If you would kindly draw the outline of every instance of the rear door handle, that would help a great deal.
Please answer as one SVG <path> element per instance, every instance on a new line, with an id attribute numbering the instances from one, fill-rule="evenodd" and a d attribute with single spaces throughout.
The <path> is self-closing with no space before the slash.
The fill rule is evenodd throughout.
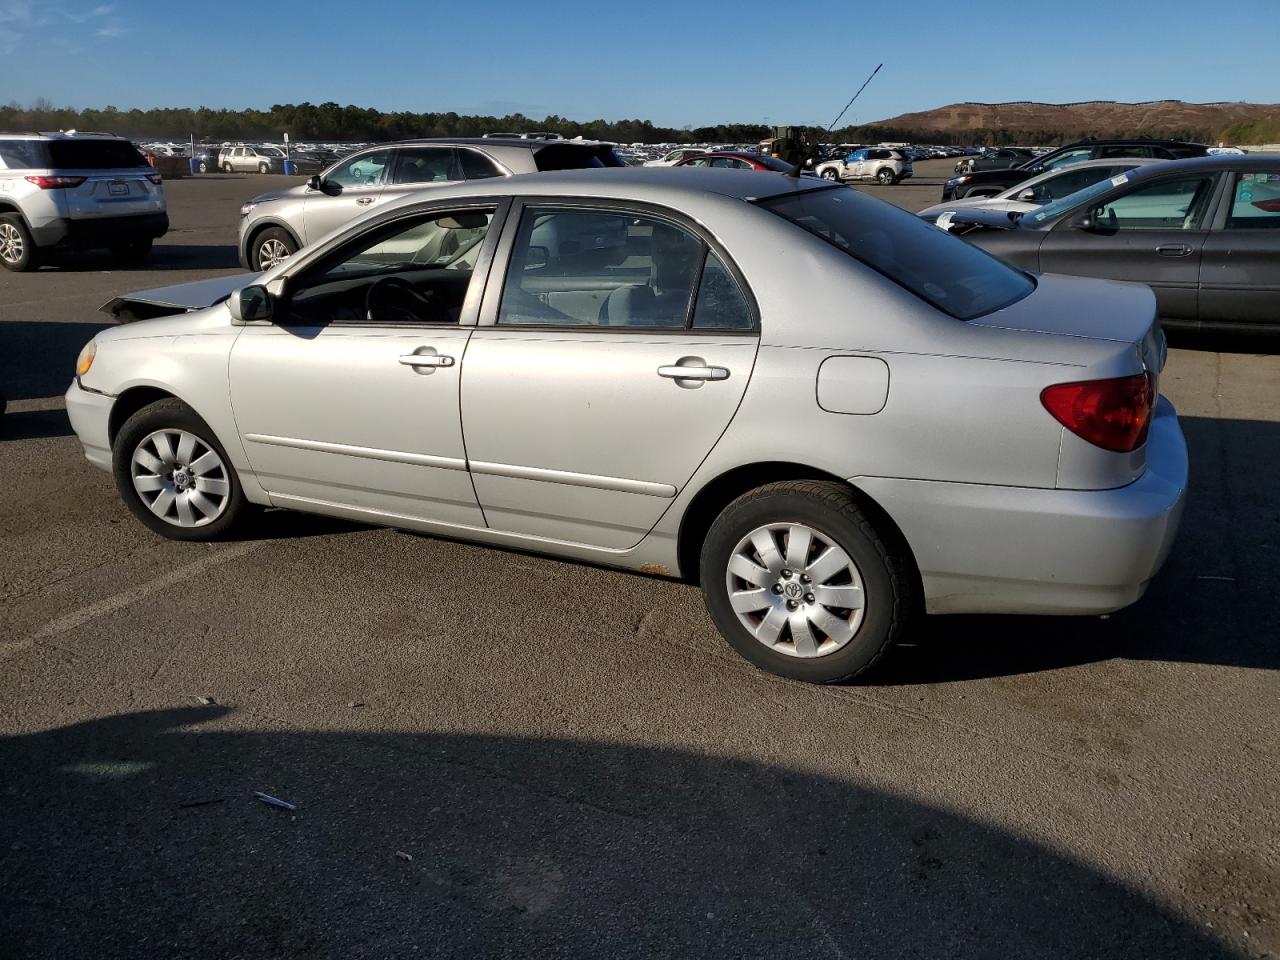
<path id="1" fill-rule="evenodd" d="M 707 365 L 683 365 L 678 364 L 661 366 L 657 370 L 659 377 L 681 380 L 690 380 L 713 381 L 725 380 L 729 378 L 730 372 L 727 368 Z"/>
<path id="2" fill-rule="evenodd" d="M 398 363 L 413 367 L 429 367 L 436 368 L 453 366 L 455 361 L 454 357 L 449 355 L 429 354 L 415 354 L 400 355 Z"/>
<path id="3" fill-rule="evenodd" d="M 356 204 L 363 206 L 368 206 L 374 202 L 374 198 L 366 196 L 367 197 L 361 197 L 356 200 Z"/>
<path id="4" fill-rule="evenodd" d="M 1159 256 L 1173 258 L 1186 256 L 1194 252 L 1191 247 L 1184 244 L 1164 244 L 1156 247 L 1156 251 Z"/>

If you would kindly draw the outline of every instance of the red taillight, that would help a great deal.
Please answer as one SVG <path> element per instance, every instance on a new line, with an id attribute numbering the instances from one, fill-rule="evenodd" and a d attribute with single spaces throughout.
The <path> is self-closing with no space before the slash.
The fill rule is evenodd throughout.
<path id="1" fill-rule="evenodd" d="M 82 184 L 87 178 L 83 176 L 63 176 L 57 175 L 51 176 L 37 175 L 25 176 L 25 179 L 42 189 L 74 188 Z"/>
<path id="2" fill-rule="evenodd" d="M 1154 379 L 1150 372 L 1121 378 L 1059 384 L 1045 388 L 1041 394 L 1042 405 L 1065 427 L 1088 442 L 1113 452 L 1132 452 L 1146 441 L 1155 399 Z"/>
<path id="3" fill-rule="evenodd" d="M 159 174 L 150 174 L 145 176 L 152 184 L 156 185 L 160 185 L 162 182 L 162 176 Z"/>

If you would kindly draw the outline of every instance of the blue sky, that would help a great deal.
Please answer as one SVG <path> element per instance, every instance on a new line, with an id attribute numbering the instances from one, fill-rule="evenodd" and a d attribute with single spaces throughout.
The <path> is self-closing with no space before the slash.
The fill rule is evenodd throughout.
<path id="1" fill-rule="evenodd" d="M 1280 101 L 1272 0 L 1225 6 L 1214 17 L 1203 0 L 1128 2 L 991 3 L 932 0 L 885 4 L 856 0 L 832 4 L 666 2 L 661 0 L 575 2 L 486 0 L 482 3 L 345 2 L 172 2 L 0 0 L 0 51 L 5 67 L 0 99 L 27 104 L 41 96 L 74 107 L 141 106 L 269 107 L 272 103 L 333 101 L 381 109 L 496 114 L 518 111 L 539 119 L 551 112 L 577 120 L 636 117 L 675 127 L 723 122 L 828 123 L 878 61 L 886 65 L 844 122 L 866 122 L 957 101 L 1151 99 Z"/>

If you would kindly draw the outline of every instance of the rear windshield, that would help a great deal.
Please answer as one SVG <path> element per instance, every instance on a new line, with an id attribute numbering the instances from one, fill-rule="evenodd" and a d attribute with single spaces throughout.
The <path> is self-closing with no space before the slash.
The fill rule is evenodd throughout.
<path id="1" fill-rule="evenodd" d="M 751 158 L 756 162 L 766 167 L 771 170 L 782 172 L 789 172 L 795 166 L 779 158 L 761 155 L 758 155 Z"/>
<path id="2" fill-rule="evenodd" d="M 537 169 L 542 172 L 558 170 L 565 170 L 606 167 L 621 167 L 626 165 L 614 152 L 612 147 L 607 145 L 590 146 L 582 145 L 552 144 L 537 150 L 534 156 Z"/>
<path id="3" fill-rule="evenodd" d="M 115 169 L 147 166 L 145 159 L 131 143 L 121 140 L 55 140 L 44 143 L 49 155 L 48 167 L 56 169 Z"/>
<path id="4" fill-rule="evenodd" d="M 984 251 L 929 224 L 906 211 L 847 189 L 836 187 L 763 199 L 758 205 L 790 221 L 855 258 L 949 315 L 967 321 L 1010 305 L 1034 291 L 1034 283 L 1028 275 L 1010 267 Z"/>

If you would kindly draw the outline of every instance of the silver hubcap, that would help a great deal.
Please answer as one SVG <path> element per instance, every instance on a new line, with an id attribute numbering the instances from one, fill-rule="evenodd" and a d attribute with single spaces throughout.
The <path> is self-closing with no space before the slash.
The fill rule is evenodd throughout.
<path id="1" fill-rule="evenodd" d="M 259 247 L 259 264 L 263 269 L 275 266 L 289 258 L 290 253 L 284 243 L 277 239 L 272 238 L 264 241 Z"/>
<path id="2" fill-rule="evenodd" d="M 24 250 L 23 239 L 18 229 L 12 223 L 0 223 L 0 258 L 9 263 L 18 263 L 22 258 Z"/>
<path id="3" fill-rule="evenodd" d="M 198 527 L 212 522 L 222 514 L 229 502 L 231 490 L 229 474 L 218 454 L 195 435 L 181 429 L 167 429 L 151 433 L 138 444 L 133 454 L 131 474 L 134 487 L 141 501 L 157 516 L 167 522 L 179 527 Z"/>
<path id="4" fill-rule="evenodd" d="M 832 539 L 803 523 L 780 523 L 761 526 L 744 537 L 733 550 L 726 572 L 726 585 L 732 607 L 741 624 L 771 651 L 799 658 L 825 657 L 843 647 L 856 635 L 863 618 L 865 600 L 863 581 L 850 555 Z"/>

